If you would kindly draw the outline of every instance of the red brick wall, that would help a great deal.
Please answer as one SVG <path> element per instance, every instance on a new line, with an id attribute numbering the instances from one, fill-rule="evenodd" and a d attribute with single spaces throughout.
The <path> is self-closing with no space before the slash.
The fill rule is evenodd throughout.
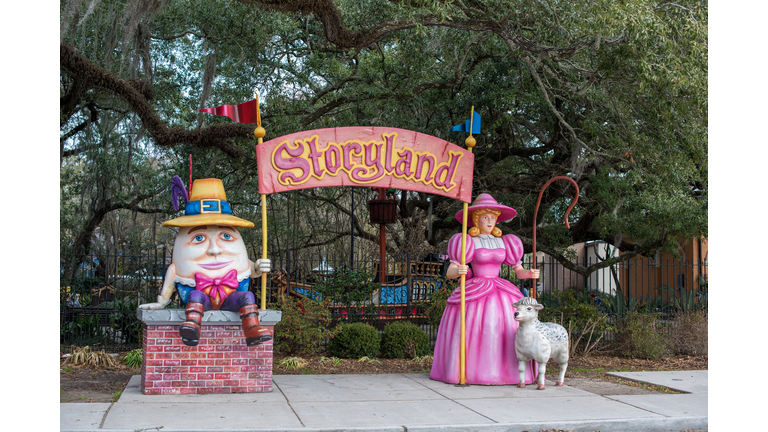
<path id="1" fill-rule="evenodd" d="M 273 340 L 253 347 L 246 346 L 241 325 L 207 325 L 203 324 L 199 346 L 191 347 L 184 345 L 178 333 L 180 325 L 143 325 L 141 389 L 144 394 L 199 394 L 222 393 L 256 393 L 272 391 L 272 374 Z M 274 326 L 263 326 L 270 329 L 274 335 Z"/>

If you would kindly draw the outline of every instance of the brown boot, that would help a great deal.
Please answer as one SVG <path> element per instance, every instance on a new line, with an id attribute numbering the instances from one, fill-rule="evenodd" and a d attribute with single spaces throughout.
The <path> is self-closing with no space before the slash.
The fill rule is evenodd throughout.
<path id="1" fill-rule="evenodd" d="M 257 305 L 252 304 L 244 306 L 240 309 L 240 317 L 242 321 L 247 346 L 255 346 L 272 339 L 272 336 L 269 330 L 260 326 L 258 318 L 259 313 Z"/>
<path id="2" fill-rule="evenodd" d="M 194 302 L 189 302 L 185 310 L 186 314 L 186 321 L 180 326 L 179 333 L 183 343 L 188 346 L 198 346 L 201 329 L 201 323 L 204 312 L 204 307 L 202 303 Z"/>

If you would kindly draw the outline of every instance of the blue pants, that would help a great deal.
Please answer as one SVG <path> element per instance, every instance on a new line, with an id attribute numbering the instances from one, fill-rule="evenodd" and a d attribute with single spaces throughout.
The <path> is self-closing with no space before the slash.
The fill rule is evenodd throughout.
<path id="1" fill-rule="evenodd" d="M 256 303 L 254 294 L 249 291 L 235 291 L 224 300 L 219 310 L 233 311 L 237 312 L 244 306 Z M 194 290 L 189 293 L 188 302 L 193 302 L 202 303 L 204 306 L 204 312 L 213 309 L 209 296 L 202 291 Z"/>

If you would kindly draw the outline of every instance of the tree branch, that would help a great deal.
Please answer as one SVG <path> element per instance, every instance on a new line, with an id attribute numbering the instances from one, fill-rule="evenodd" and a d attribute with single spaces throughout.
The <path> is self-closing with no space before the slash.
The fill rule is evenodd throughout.
<path id="1" fill-rule="evenodd" d="M 202 129 L 188 130 L 181 128 L 168 128 L 153 109 L 145 96 L 127 81 L 120 77 L 93 63 L 70 46 L 66 44 L 61 44 L 60 53 L 60 66 L 68 71 L 78 79 L 83 80 L 90 88 L 100 88 L 110 92 L 124 100 L 139 117 L 158 145 L 165 146 L 172 146 L 180 144 L 187 144 L 204 148 L 217 148 L 231 157 L 239 158 L 244 156 L 244 151 L 235 145 L 232 139 L 237 138 L 251 138 L 254 127 L 251 125 L 235 123 L 227 124 L 215 124 Z"/>
<path id="2" fill-rule="evenodd" d="M 90 112 L 90 116 L 89 119 L 83 122 L 60 138 L 60 164 L 65 157 L 77 155 L 96 147 L 97 146 L 84 146 L 76 149 L 64 151 L 64 144 L 66 140 L 83 130 L 90 124 L 95 123 L 98 119 L 98 112 L 94 103 L 90 102 L 86 107 Z"/>
<path id="3" fill-rule="evenodd" d="M 622 254 L 616 257 L 612 257 L 600 262 L 587 266 L 582 266 L 574 262 L 567 259 L 563 254 L 556 250 L 543 246 L 537 245 L 537 252 L 542 252 L 553 257 L 557 261 L 565 268 L 583 276 L 587 277 L 597 270 L 626 262 L 638 256 L 647 254 L 662 247 L 662 243 L 653 243 L 626 251 Z M 520 238 L 524 244 L 530 245 L 530 240 Z"/>
<path id="4" fill-rule="evenodd" d="M 459 30 L 482 32 L 492 31 L 525 51 L 545 55 L 551 58 L 570 58 L 577 50 L 595 45 L 595 40 L 584 40 L 576 42 L 567 47 L 544 46 L 533 42 L 522 36 L 508 23 L 495 20 L 459 17 L 450 17 L 446 18 L 432 15 L 419 15 L 412 19 L 401 19 L 397 18 L 383 21 L 358 31 L 352 31 L 346 25 L 340 11 L 333 0 L 294 0 L 287 2 L 283 0 L 238 0 L 242 3 L 257 5 L 263 9 L 282 12 L 314 14 L 323 24 L 327 41 L 343 49 L 361 49 L 369 46 L 388 34 L 401 30 L 411 29 L 419 25 L 447 27 Z M 480 15 L 471 9 L 464 7 L 463 11 L 469 15 Z"/>

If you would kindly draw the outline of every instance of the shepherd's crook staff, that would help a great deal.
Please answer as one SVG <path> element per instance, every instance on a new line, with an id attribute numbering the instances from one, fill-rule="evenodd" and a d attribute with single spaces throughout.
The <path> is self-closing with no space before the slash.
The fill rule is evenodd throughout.
<path id="1" fill-rule="evenodd" d="M 460 276 L 460 359 L 460 376 L 459 385 L 467 385 L 466 380 L 466 352 L 465 342 L 466 338 L 465 329 L 466 314 L 465 301 L 465 288 L 466 274 Z M 461 266 L 466 265 L 466 248 L 467 220 L 468 202 L 463 202 L 462 225 L 462 238 Z M 469 136 L 465 139 L 465 143 L 470 153 L 477 142 L 472 135 L 474 115 L 474 105 L 471 109 Z"/>
<path id="2" fill-rule="evenodd" d="M 261 200 L 262 222 L 262 258 L 267 260 L 267 219 L 266 194 L 261 193 Z M 263 144 L 263 138 L 266 133 L 265 129 L 262 127 L 258 103 L 258 95 L 256 95 L 256 105 L 257 127 L 254 131 L 254 134 L 257 138 L 257 145 Z M 260 309 L 265 310 L 266 308 L 266 291 L 267 275 L 263 273 L 261 279 Z"/>
<path id="3" fill-rule="evenodd" d="M 578 184 L 571 178 L 563 176 L 557 176 L 546 182 L 540 191 L 535 209 L 533 221 L 533 241 L 532 248 L 533 256 L 531 269 L 535 271 L 537 262 L 536 255 L 536 228 L 538 211 L 544 191 L 550 184 L 556 180 L 566 180 L 572 183 L 575 188 L 575 196 L 574 200 L 567 210 L 564 217 L 566 228 L 570 229 L 568 218 L 570 212 L 577 202 L 580 192 Z M 531 297 L 536 299 L 537 293 L 536 280 L 533 280 L 533 286 L 531 292 Z"/>

